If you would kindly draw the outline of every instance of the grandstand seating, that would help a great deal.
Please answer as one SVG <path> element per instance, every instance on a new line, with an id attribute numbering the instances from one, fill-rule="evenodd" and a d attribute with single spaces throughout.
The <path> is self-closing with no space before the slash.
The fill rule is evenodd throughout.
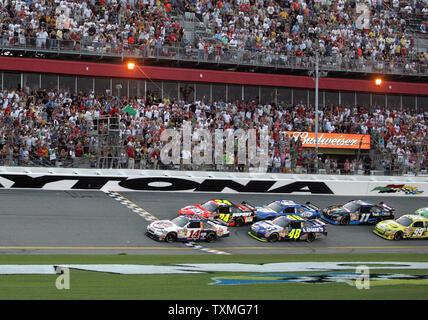
<path id="1" fill-rule="evenodd" d="M 4 53 L 19 52 L 27 54 L 31 52 L 83 55 L 107 57 L 133 57 L 183 61 L 201 61 L 218 64 L 262 65 L 290 69 L 311 69 L 314 64 L 314 53 L 319 52 L 321 66 L 332 71 L 370 73 L 383 73 L 411 75 L 427 75 L 428 54 L 424 35 L 428 12 L 426 1 L 400 1 L 398 5 L 393 1 L 382 1 L 380 6 L 340 0 L 331 2 L 302 0 L 258 1 L 241 0 L 233 1 L 125 1 L 33 1 L 0 1 L 0 48 Z M 360 5 L 365 7 L 366 21 L 371 20 L 372 29 L 357 21 L 355 10 Z"/>
<path id="2" fill-rule="evenodd" d="M 159 153 L 164 145 L 160 140 L 160 133 L 167 128 L 181 128 L 184 121 L 191 122 L 193 129 L 206 128 L 213 133 L 216 128 L 242 129 L 267 127 L 270 133 L 269 150 L 269 170 L 281 172 L 308 172 L 343 173 L 343 164 L 325 155 L 317 160 L 315 152 L 299 148 L 299 142 L 287 135 L 285 131 L 314 131 L 314 113 L 312 108 L 303 104 L 289 105 L 255 105 L 251 103 L 206 103 L 199 101 L 165 103 L 161 99 L 127 98 L 118 99 L 90 94 L 73 95 L 68 92 L 36 91 L 26 94 L 23 90 L 10 91 L 4 90 L 0 95 L 1 108 L 0 113 L 0 165 L 19 165 L 24 166 L 37 165 L 71 167 L 96 167 L 98 136 L 93 135 L 95 120 L 104 115 L 118 114 L 121 118 L 120 134 L 124 142 L 122 157 L 124 167 L 126 167 L 131 153 L 137 168 L 174 168 L 171 164 L 166 165 L 159 161 Z M 401 110 L 382 108 L 328 106 L 320 108 L 320 132 L 327 132 L 371 134 L 372 146 L 382 156 L 376 158 L 374 153 L 368 164 L 364 156 L 351 158 L 351 173 L 363 173 L 367 165 L 373 170 L 381 169 L 383 173 L 394 174 L 427 172 L 427 112 L 407 109 Z M 187 165 L 186 169 L 225 170 L 223 166 L 209 165 L 204 167 Z M 235 164 L 231 170 L 248 171 L 248 167 Z M 125 110 L 127 105 L 132 106 L 136 114 L 130 114 Z M 279 157 L 281 165 L 275 166 L 275 157 Z"/>

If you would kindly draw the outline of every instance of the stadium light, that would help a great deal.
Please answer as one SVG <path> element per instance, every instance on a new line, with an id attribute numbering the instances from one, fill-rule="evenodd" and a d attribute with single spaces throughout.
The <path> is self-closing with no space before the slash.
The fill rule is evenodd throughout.
<path id="1" fill-rule="evenodd" d="M 380 78 L 376 78 L 375 80 L 375 84 L 378 86 L 380 86 L 382 83 L 382 79 Z"/>
<path id="2" fill-rule="evenodd" d="M 131 62 L 128 62 L 127 65 L 128 70 L 134 70 L 135 68 L 135 63 Z"/>
<path id="3" fill-rule="evenodd" d="M 317 50 L 315 53 L 315 66 L 314 71 L 311 71 L 309 75 L 314 76 L 315 84 L 315 151 L 317 160 L 318 168 L 319 169 L 318 157 L 319 147 L 318 132 L 319 134 L 319 78 L 322 77 L 327 77 L 328 73 L 329 72 L 320 70 L 319 66 L 320 62 L 319 53 Z"/>

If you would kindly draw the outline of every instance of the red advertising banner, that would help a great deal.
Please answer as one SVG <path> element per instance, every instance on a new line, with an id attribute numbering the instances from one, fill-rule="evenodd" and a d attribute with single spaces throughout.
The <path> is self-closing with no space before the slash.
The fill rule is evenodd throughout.
<path id="1" fill-rule="evenodd" d="M 333 148 L 356 149 L 370 149 L 370 134 L 351 134 L 333 133 L 329 133 L 319 132 L 318 135 L 318 148 Z M 300 138 L 303 147 L 315 147 L 315 132 L 303 132 L 287 131 L 287 134 L 295 139 L 296 141 Z"/>

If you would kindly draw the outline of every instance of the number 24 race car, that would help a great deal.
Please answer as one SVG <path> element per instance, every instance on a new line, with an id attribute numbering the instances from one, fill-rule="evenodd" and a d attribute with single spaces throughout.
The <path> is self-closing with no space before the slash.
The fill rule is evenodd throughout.
<path id="1" fill-rule="evenodd" d="M 179 215 L 195 215 L 224 224 L 228 226 L 240 226 L 254 221 L 255 209 L 251 206 L 245 203 L 239 205 L 223 199 L 212 199 L 202 204 L 190 205 L 179 210 Z"/>
<path id="2" fill-rule="evenodd" d="M 170 242 L 181 241 L 201 241 L 212 242 L 220 238 L 229 237 L 229 231 L 227 227 L 211 221 L 195 216 L 179 216 L 171 220 L 161 220 L 153 222 L 147 227 L 146 235 L 151 238 L 160 241 Z"/>

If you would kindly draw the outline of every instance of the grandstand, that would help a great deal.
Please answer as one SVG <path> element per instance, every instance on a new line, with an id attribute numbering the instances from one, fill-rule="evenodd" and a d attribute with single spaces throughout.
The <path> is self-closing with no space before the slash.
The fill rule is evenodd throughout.
<path id="1" fill-rule="evenodd" d="M 159 133 L 168 128 L 178 128 L 190 120 L 194 129 L 203 128 L 212 132 L 216 129 L 243 129 L 267 127 L 271 133 L 269 144 L 269 170 L 283 173 L 294 172 L 352 174 L 427 174 L 428 60 L 428 5 L 427 1 L 308 1 L 211 0 L 197 1 L 118 1 L 0 0 L 0 105 L 0 165 L 14 166 L 109 167 L 147 169 L 227 170 L 248 171 L 251 167 L 235 163 L 198 165 L 164 164 L 159 157 L 163 145 Z M 318 138 L 331 139 L 347 138 L 356 135 L 360 142 L 348 148 L 332 145 L 306 144 L 293 133 L 299 132 L 311 134 L 315 131 Z M 370 136 L 369 146 L 361 147 L 364 136 Z M 137 67 L 130 71 L 125 64 L 131 60 Z M 373 80 L 379 77 L 383 79 L 377 86 Z M 320 71 L 316 80 L 316 65 Z"/>

